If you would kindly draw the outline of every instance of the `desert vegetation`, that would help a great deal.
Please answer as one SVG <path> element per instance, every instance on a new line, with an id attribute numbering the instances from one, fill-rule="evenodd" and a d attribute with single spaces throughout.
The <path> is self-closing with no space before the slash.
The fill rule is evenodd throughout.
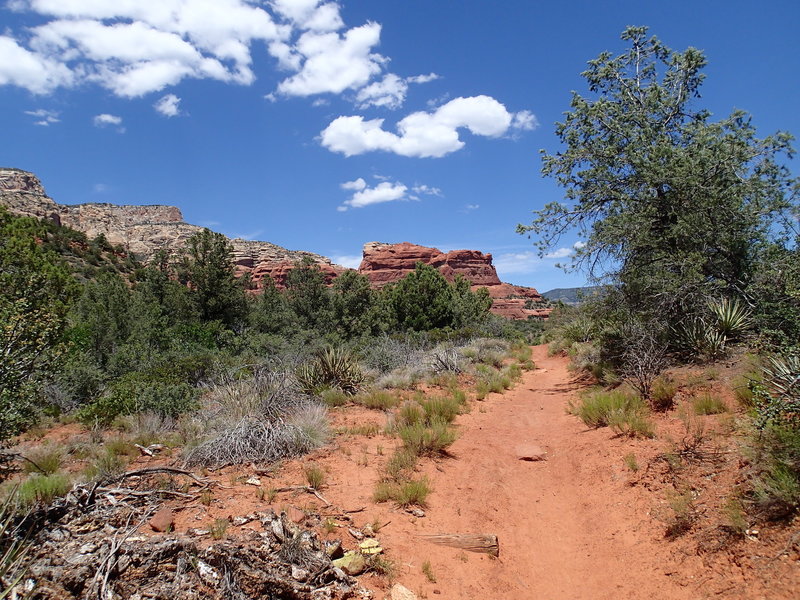
<path id="1" fill-rule="evenodd" d="M 622 37 L 631 48 L 620 56 L 603 53 L 583 72 L 591 95 L 574 94 L 570 111 L 555 130 L 565 149 L 555 154 L 544 153 L 544 175 L 556 178 L 567 197 L 536 212 L 536 220 L 518 230 L 533 236 L 544 252 L 567 231 L 576 231 L 582 237 L 571 268 L 585 269 L 599 288 L 578 307 L 560 306 L 552 315 L 541 338 L 554 354 L 569 355 L 575 373 L 595 385 L 574 401 L 570 410 L 590 428 L 609 427 L 615 435 L 662 439 L 668 450 L 656 456 L 668 485 L 664 521 L 669 539 L 687 533 L 699 522 L 697 465 L 706 465 L 705 474 L 731 469 L 739 482 L 726 488 L 728 500 L 719 510 L 734 541 L 761 524 L 778 523 L 791 528 L 800 505 L 800 426 L 796 415 L 800 393 L 800 318 L 796 181 L 785 166 L 792 154 L 791 135 L 781 132 L 759 139 L 748 115 L 738 111 L 718 122 L 696 105 L 706 60 L 699 50 L 672 51 L 642 28 L 627 28 Z M 629 452 L 623 459 L 631 473 L 643 470 L 638 458 Z M 723 460 L 730 453 L 741 457 L 738 464 Z"/>

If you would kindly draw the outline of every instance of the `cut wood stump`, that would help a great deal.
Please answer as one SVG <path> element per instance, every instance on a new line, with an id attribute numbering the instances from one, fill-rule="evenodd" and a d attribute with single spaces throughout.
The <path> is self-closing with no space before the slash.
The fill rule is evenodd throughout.
<path id="1" fill-rule="evenodd" d="M 499 557 L 499 543 L 496 535 L 488 534 L 437 534 L 420 536 L 424 539 L 435 544 L 458 548 L 469 551 L 479 553 L 485 553 L 495 557 Z"/>

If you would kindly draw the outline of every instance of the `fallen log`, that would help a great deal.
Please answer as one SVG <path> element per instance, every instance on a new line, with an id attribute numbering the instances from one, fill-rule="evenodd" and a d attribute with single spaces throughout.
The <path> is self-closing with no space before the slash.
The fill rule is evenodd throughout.
<path id="1" fill-rule="evenodd" d="M 458 548 L 469 551 L 479 553 L 485 553 L 495 557 L 499 557 L 499 543 L 496 535 L 488 534 L 436 534 L 419 536 L 433 544 Z"/>

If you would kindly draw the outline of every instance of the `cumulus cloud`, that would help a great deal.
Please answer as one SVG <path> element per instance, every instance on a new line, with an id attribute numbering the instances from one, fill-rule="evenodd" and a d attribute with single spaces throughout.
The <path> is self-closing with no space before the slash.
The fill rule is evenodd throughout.
<path id="1" fill-rule="evenodd" d="M 12 85 L 24 88 L 35 94 L 45 94 L 62 85 L 68 85 L 72 83 L 74 78 L 69 68 L 52 58 L 40 55 L 22 47 L 13 38 L 6 36 L 0 36 L 0 85 Z"/>
<path id="2" fill-rule="evenodd" d="M 292 25 L 277 23 L 267 10 L 246 0 L 161 0 L 157 2 L 144 2 L 137 0 L 116 0 L 112 2 L 93 0 L 17 0 L 12 8 L 36 13 L 50 20 L 31 29 L 27 49 L 9 34 L 0 38 L 0 84 L 11 83 L 38 93 L 47 93 L 58 87 L 83 82 L 99 83 L 119 96 L 134 97 L 161 90 L 188 77 L 217 79 L 221 81 L 248 84 L 254 80 L 250 48 L 254 41 L 274 42 L 289 38 Z"/>
<path id="3" fill-rule="evenodd" d="M 336 32 L 321 33 L 314 31 L 305 32 L 298 40 L 293 49 L 300 58 L 301 65 L 298 72 L 279 83 L 278 92 L 290 96 L 306 96 L 323 93 L 340 93 L 348 89 L 356 89 L 366 84 L 372 77 L 380 72 L 386 60 L 383 56 L 372 52 L 373 47 L 377 45 L 380 39 L 381 26 L 376 23 L 369 23 L 349 30 L 342 35 Z M 290 62 L 285 60 L 286 67 L 295 66 Z"/>
<path id="4" fill-rule="evenodd" d="M 559 259 L 569 257 L 572 253 L 572 248 L 562 247 L 552 252 L 545 254 L 544 257 L 550 259 Z"/>
<path id="5" fill-rule="evenodd" d="M 362 260 L 362 255 L 338 255 L 332 257 L 333 262 L 335 263 L 351 269 L 356 269 L 359 267 Z"/>
<path id="6" fill-rule="evenodd" d="M 369 205 L 401 200 L 420 200 L 419 195 L 441 196 L 443 192 L 438 188 L 422 184 L 416 184 L 410 188 L 401 182 L 393 181 L 389 178 L 375 175 L 380 182 L 371 188 L 367 183 L 364 178 L 360 178 L 340 184 L 341 189 L 354 192 L 350 198 L 337 208 L 338 211 L 343 212 L 351 208 L 362 208 Z"/>
<path id="7" fill-rule="evenodd" d="M 24 113 L 37 119 L 33 124 L 40 126 L 48 126 L 52 124 L 60 122 L 59 112 L 45 109 L 36 109 L 38 110 L 24 111 Z"/>
<path id="8" fill-rule="evenodd" d="M 500 137 L 511 127 L 514 116 L 500 102 L 488 96 L 481 96 L 455 98 L 431 112 L 420 111 L 410 114 L 397 123 L 397 134 L 383 129 L 384 119 L 365 120 L 363 116 L 340 116 L 330 123 L 321 133 L 321 144 L 332 151 L 351 156 L 373 151 L 384 151 L 412 157 L 440 157 L 461 149 L 465 144 L 459 137 L 459 129 L 466 128 L 473 134 L 488 137 Z"/>
<path id="9" fill-rule="evenodd" d="M 493 263 L 498 273 L 502 278 L 509 275 L 533 272 L 538 267 L 541 261 L 534 251 L 525 251 L 514 253 L 505 253 L 498 256 L 494 257 Z"/>
<path id="10" fill-rule="evenodd" d="M 512 128 L 525 131 L 535 130 L 539 125 L 538 119 L 536 117 L 532 112 L 525 110 L 515 113 L 511 124 Z"/>
<path id="11" fill-rule="evenodd" d="M 341 189 L 347 190 L 360 191 L 366 188 L 366 183 L 363 178 L 359 178 L 352 181 L 345 182 L 340 185 Z"/>
<path id="12" fill-rule="evenodd" d="M 425 83 L 438 78 L 437 74 L 422 75 L 405 78 L 401 78 L 395 74 L 387 73 L 382 80 L 374 82 L 360 89 L 356 96 L 356 102 L 361 109 L 371 106 L 393 109 L 399 108 L 404 103 L 407 93 L 409 83 Z"/>
<path id="13" fill-rule="evenodd" d="M 116 128 L 119 133 L 124 133 L 125 129 L 122 125 L 123 120 L 122 117 L 110 114 L 104 113 L 95 116 L 92 121 L 96 127 L 106 127 L 111 126 Z"/>
<path id="14" fill-rule="evenodd" d="M 154 105 L 155 110 L 166 117 L 173 117 L 180 114 L 179 104 L 181 99 L 173 94 L 167 94 L 158 100 Z"/>

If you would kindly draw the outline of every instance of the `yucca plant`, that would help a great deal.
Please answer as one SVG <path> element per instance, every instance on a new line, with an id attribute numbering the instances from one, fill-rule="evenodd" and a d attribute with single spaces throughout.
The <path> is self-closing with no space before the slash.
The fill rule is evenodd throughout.
<path id="1" fill-rule="evenodd" d="M 344 348 L 337 348 L 329 347 L 317 353 L 312 361 L 298 368 L 296 376 L 304 393 L 316 394 L 327 388 L 337 388 L 346 394 L 353 395 L 358 392 L 364 380 L 364 375 L 356 358 Z"/>
<path id="2" fill-rule="evenodd" d="M 0 600 L 7 598 L 23 577 L 25 572 L 23 565 L 28 549 L 28 545 L 25 539 L 20 539 L 14 530 L 15 518 L 14 504 L 16 494 L 12 492 L 7 497 L 0 507 Z"/>
<path id="3" fill-rule="evenodd" d="M 715 328 L 718 332 L 728 340 L 732 340 L 741 336 L 751 326 L 751 311 L 747 308 L 737 299 L 724 298 L 720 300 L 710 300 L 707 305 L 716 319 Z"/>
<path id="4" fill-rule="evenodd" d="M 800 427 L 800 355 L 794 354 L 785 356 L 770 357 L 763 369 L 763 383 L 751 383 L 751 388 L 757 403 L 757 409 L 759 416 L 759 426 L 763 427 L 770 422 Z"/>
<path id="5" fill-rule="evenodd" d="M 696 317 L 682 323 L 675 331 L 680 346 L 690 354 L 711 359 L 718 357 L 724 352 L 727 342 L 727 337 L 711 324 L 701 317 Z"/>

